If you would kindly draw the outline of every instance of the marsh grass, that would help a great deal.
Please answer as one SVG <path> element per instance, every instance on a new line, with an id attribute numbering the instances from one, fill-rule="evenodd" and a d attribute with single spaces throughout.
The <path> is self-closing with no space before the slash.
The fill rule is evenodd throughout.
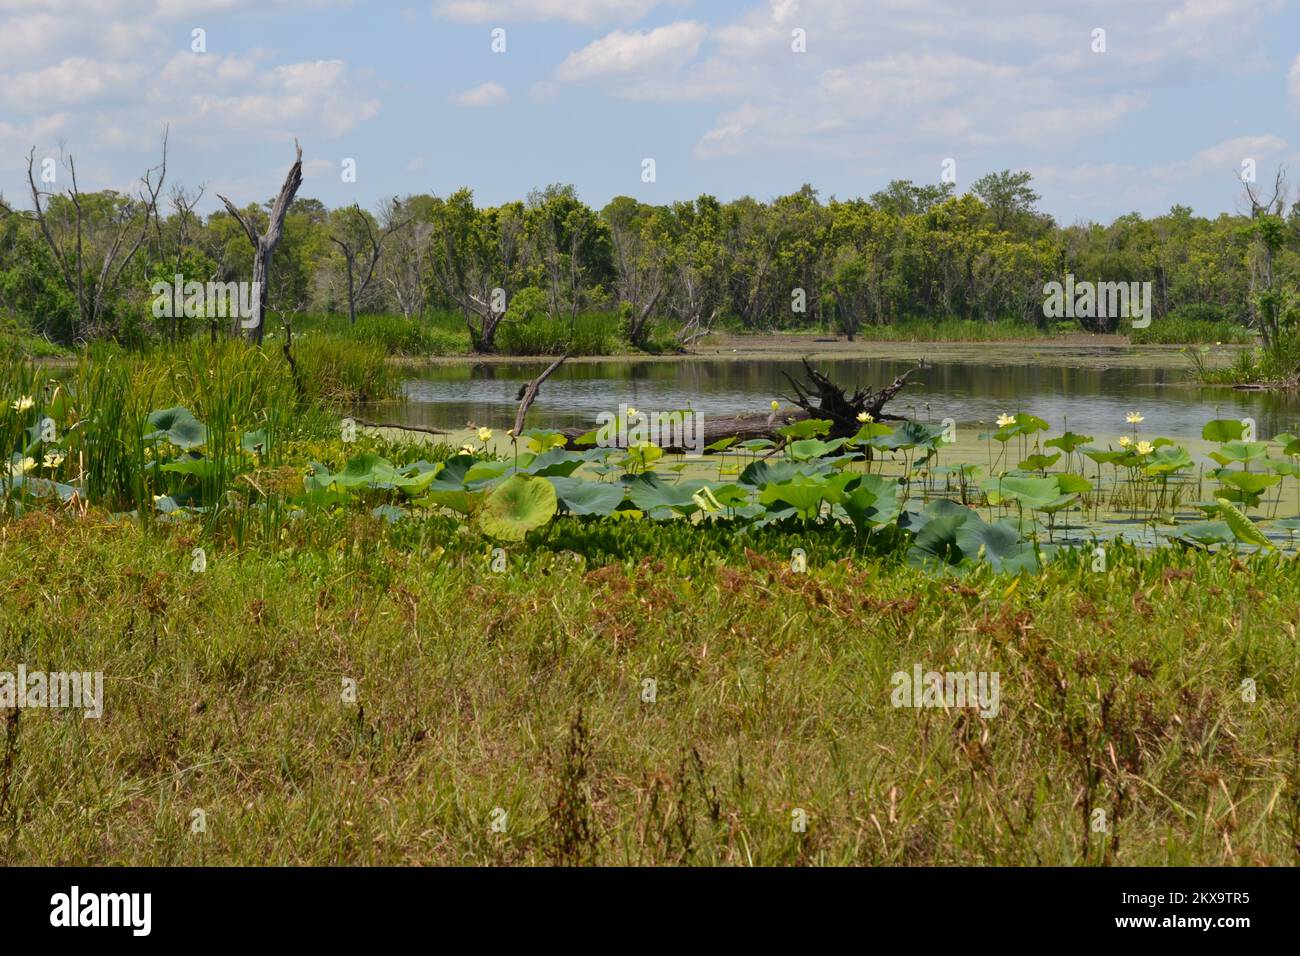
<path id="1" fill-rule="evenodd" d="M 576 315 L 540 315 L 521 320 L 507 319 L 498 330 L 498 352 L 516 355 L 557 355 L 569 350 L 578 355 L 606 355 L 628 348 L 621 334 L 622 321 L 616 312 L 584 312 Z"/>
<path id="2" fill-rule="evenodd" d="M 322 336 L 329 336 L 379 347 L 388 355 L 402 357 L 419 357 L 467 354 L 470 350 L 470 338 L 463 318 L 456 312 L 435 310 L 423 316 L 409 318 L 391 314 L 361 314 L 354 325 L 348 323 L 347 316 L 318 314 L 295 315 L 293 322 L 296 342 L 301 336 L 307 340 Z M 283 329 L 270 331 L 269 336 L 272 341 L 282 342 Z"/>
<path id="3" fill-rule="evenodd" d="M 0 528 L 2 667 L 103 670 L 107 686 L 102 720 L 47 709 L 5 713 L 0 863 L 313 864 L 507 863 L 706 864 L 1295 864 L 1300 843 L 1300 720 L 1292 705 L 1300 688 L 1294 653 L 1300 587 L 1287 561 L 1114 547 L 1105 575 L 1066 555 L 1032 579 L 1005 578 L 980 569 L 956 581 L 906 567 L 897 558 L 810 547 L 807 574 L 791 571 L 784 533 L 737 544 L 732 534 L 659 525 L 629 531 L 625 558 L 586 539 L 620 533 L 574 521 L 567 536 L 510 549 L 506 571 L 491 573 L 489 546 L 438 516 L 392 525 L 364 514 L 314 513 L 261 537 L 213 546 L 205 574 L 188 571 L 194 530 L 114 523 L 92 513 L 88 521 L 36 514 Z M 923 669 L 1000 672 L 1001 712 L 891 707 L 892 673 Z M 808 812 L 807 833 L 792 830 L 792 810 Z M 490 831 L 494 808 L 507 812 L 506 832 Z M 342 699 L 343 678 L 357 681 L 356 704 Z M 1094 810 L 1105 810 L 1109 833 L 1093 832 Z M 1257 681 L 1258 699 L 1243 701 L 1242 679 Z M 207 832 L 191 832 L 194 809 L 205 811 Z M 642 699 L 646 677 L 658 684 L 653 704 Z"/>
<path id="4" fill-rule="evenodd" d="M 1132 344 L 1207 344 L 1213 345 L 1232 344 L 1252 344 L 1257 340 L 1254 332 L 1246 325 L 1227 319 L 1207 319 L 1174 315 L 1154 318 L 1150 325 L 1145 328 L 1130 328 L 1127 333 L 1129 340 Z"/>
<path id="5" fill-rule="evenodd" d="M 1051 339 L 1057 334 L 1050 329 L 1041 329 L 1029 323 L 1015 320 L 998 320 L 993 322 L 953 319 L 938 319 L 931 321 L 905 321 L 884 325 L 866 325 L 859 327 L 855 333 L 855 338 L 872 341 L 903 342 L 975 342 L 1018 341 L 1028 339 Z"/>

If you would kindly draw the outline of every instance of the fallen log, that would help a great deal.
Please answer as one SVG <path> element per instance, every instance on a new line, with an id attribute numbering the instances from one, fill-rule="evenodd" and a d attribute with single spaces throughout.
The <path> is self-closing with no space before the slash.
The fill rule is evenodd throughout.
<path id="1" fill-rule="evenodd" d="M 432 427 L 392 422 L 375 422 L 353 416 L 352 420 L 357 424 L 372 428 L 386 428 L 417 432 L 435 435 L 446 435 L 450 432 Z"/>

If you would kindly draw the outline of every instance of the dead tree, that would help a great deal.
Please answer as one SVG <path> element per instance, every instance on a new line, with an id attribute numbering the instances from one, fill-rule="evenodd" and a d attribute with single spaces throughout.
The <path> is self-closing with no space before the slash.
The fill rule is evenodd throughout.
<path id="1" fill-rule="evenodd" d="M 240 223 L 254 249 L 253 283 L 256 294 L 253 306 L 253 314 L 242 322 L 248 340 L 261 345 L 264 334 L 264 317 L 267 310 L 271 261 L 273 254 L 283 235 L 283 224 L 289 208 L 302 182 L 302 149 L 295 138 L 296 158 L 288 173 L 270 212 L 266 233 L 259 236 L 250 220 L 225 196 L 218 194 L 229 213 Z"/>
<path id="2" fill-rule="evenodd" d="M 364 251 L 362 246 L 351 237 L 341 238 L 331 234 L 330 239 L 342 249 L 345 264 L 350 325 L 356 325 L 356 304 L 364 295 L 373 280 L 385 240 L 393 233 L 410 224 L 412 219 L 386 225 L 377 236 L 368 217 L 355 202 L 349 210 L 354 221 L 359 221 L 365 233 L 363 241 L 368 248 L 368 261 L 359 288 L 355 287 L 355 268 L 358 256 Z"/>
<path id="3" fill-rule="evenodd" d="M 392 227 L 403 219 L 412 227 L 400 236 L 395 228 L 391 229 L 393 236 L 383 267 L 380 271 L 382 280 L 387 284 L 396 303 L 405 318 L 423 317 L 427 293 L 426 275 L 433 227 L 431 223 L 419 220 L 416 209 L 408 198 L 405 203 L 395 197 L 382 208 L 381 220 L 386 227 Z"/>
<path id="4" fill-rule="evenodd" d="M 1265 347 L 1271 349 L 1277 345 L 1281 335 L 1280 316 L 1283 304 L 1277 290 L 1275 268 L 1277 256 L 1285 241 L 1285 228 L 1282 218 L 1285 208 L 1288 190 L 1284 166 L 1276 171 L 1271 198 L 1264 200 L 1262 191 L 1258 191 L 1243 176 L 1241 180 L 1251 207 L 1252 232 L 1251 250 L 1248 258 L 1250 286 L 1249 305 L 1253 323 L 1263 339 Z"/>
<path id="5" fill-rule="evenodd" d="M 58 235 L 50 220 L 49 200 L 57 194 L 38 188 L 34 171 L 35 146 L 29 151 L 27 174 L 33 207 L 29 217 L 37 223 L 40 233 L 51 253 L 63 284 L 76 301 L 79 325 L 73 330 L 73 340 L 87 338 L 97 334 L 108 304 L 119 285 L 125 271 L 148 237 L 152 220 L 156 221 L 158 201 L 166 176 L 168 130 L 164 126 L 161 162 L 141 176 L 142 188 L 136 198 L 137 207 L 128 205 L 111 221 L 97 273 L 87 274 L 87 268 L 96 268 L 89 260 L 94 253 L 86 246 L 97 244 L 90 232 L 93 225 L 83 202 L 73 156 L 69 153 L 63 161 L 71 183 L 65 193 L 73 212 L 71 235 Z"/>
<path id="6" fill-rule="evenodd" d="M 206 190 L 206 186 L 201 186 L 192 194 L 181 186 L 174 186 L 170 192 L 169 202 L 174 212 L 176 239 L 172 265 L 172 275 L 181 275 L 185 262 L 186 251 L 192 244 L 192 236 L 194 231 L 201 228 L 201 219 L 195 211 Z M 183 310 L 174 310 L 171 327 L 172 341 L 179 341 L 181 333 Z M 158 246 L 161 254 L 163 245 L 160 224 L 159 229 Z M 215 280 L 215 273 L 208 281 Z M 177 290 L 178 296 L 182 290 Z"/>
<path id="7" fill-rule="evenodd" d="M 758 413 L 727 418 L 709 417 L 703 424 L 703 443 L 707 446 L 727 437 L 740 441 L 763 438 L 777 440 L 779 428 L 810 418 L 831 420 L 830 437 L 851 437 L 863 427 L 857 416 L 864 412 L 876 421 L 898 421 L 902 418 L 883 412 L 884 406 L 906 387 L 910 374 L 924 366 L 918 365 L 901 373 L 889 384 L 878 390 L 857 388 L 851 396 L 803 359 L 808 382 L 802 385 L 787 375 L 797 394 L 798 398 L 786 398 L 799 410 L 786 413 Z M 570 440 L 570 447 L 586 447 L 573 443 L 576 438 L 589 432 L 588 428 L 576 427 L 559 430 Z"/>
<path id="8" fill-rule="evenodd" d="M 803 385 L 787 373 L 783 373 L 798 397 L 786 398 L 811 416 L 832 421 L 831 437 L 850 437 L 859 431 L 861 424 L 858 416 L 864 413 L 874 420 L 902 420 L 898 417 L 883 413 L 883 406 L 905 387 L 908 377 L 918 366 L 907 370 L 895 378 L 893 382 L 879 390 L 856 388 L 852 396 L 846 395 L 844 389 L 836 385 L 824 374 L 818 371 L 804 357 L 803 364 L 808 385 Z M 814 392 L 817 403 L 813 404 Z"/>

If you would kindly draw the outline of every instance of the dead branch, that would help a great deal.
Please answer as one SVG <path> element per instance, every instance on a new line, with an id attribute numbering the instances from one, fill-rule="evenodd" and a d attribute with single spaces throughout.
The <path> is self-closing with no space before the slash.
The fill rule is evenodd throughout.
<path id="1" fill-rule="evenodd" d="M 518 437 L 522 432 L 526 412 L 535 399 L 542 383 L 570 357 L 570 351 L 566 351 L 536 378 L 529 382 L 523 391 L 512 431 L 513 436 Z"/>

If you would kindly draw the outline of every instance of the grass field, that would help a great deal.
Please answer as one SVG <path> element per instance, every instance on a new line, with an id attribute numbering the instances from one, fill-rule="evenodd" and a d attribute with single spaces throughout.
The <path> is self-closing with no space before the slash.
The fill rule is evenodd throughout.
<path id="1" fill-rule="evenodd" d="M 1288 560 L 1116 549 L 1102 574 L 1086 558 L 1058 560 L 1033 577 L 941 576 L 859 550 L 837 535 L 735 537 L 673 524 L 620 532 L 576 522 L 539 544 L 513 546 L 494 572 L 490 545 L 441 518 L 390 525 L 368 515 L 320 515 L 286 526 L 273 541 L 210 544 L 205 571 L 192 572 L 193 531 L 115 522 L 93 513 L 83 519 L 36 513 L 0 528 L 0 620 L 5 666 L 104 672 L 104 716 L 85 720 L 77 711 L 6 710 L 0 737 L 0 863 L 15 864 L 693 863 L 698 864 L 1294 864 L 1300 854 L 1300 685 L 1295 650 L 1300 585 Z M 893 673 L 925 670 L 999 673 L 999 710 L 892 707 Z M 791 570 L 792 548 L 807 550 L 807 572 Z"/>

